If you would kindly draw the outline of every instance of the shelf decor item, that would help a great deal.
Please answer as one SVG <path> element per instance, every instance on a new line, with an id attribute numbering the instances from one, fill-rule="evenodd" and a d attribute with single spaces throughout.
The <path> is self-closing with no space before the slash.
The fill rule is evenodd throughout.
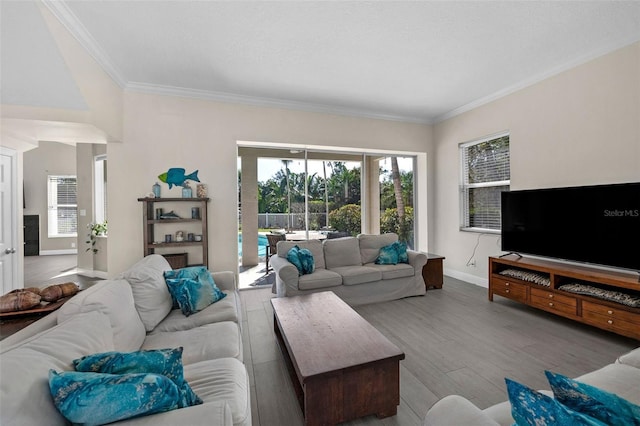
<path id="1" fill-rule="evenodd" d="M 174 186 L 184 186 L 185 181 L 190 180 L 200 182 L 200 181 L 197 175 L 198 173 L 198 169 L 189 175 L 185 175 L 185 168 L 170 168 L 168 171 L 158 176 L 158 179 L 163 182 L 168 184 L 170 189 Z"/>
<path id="2" fill-rule="evenodd" d="M 161 188 L 157 181 L 152 187 L 154 196 L 156 198 L 160 198 L 161 196 Z"/>
<path id="3" fill-rule="evenodd" d="M 197 198 L 207 198 L 207 188 L 206 184 L 205 184 L 199 183 L 201 184 L 197 184 L 196 189 Z"/>
<path id="4" fill-rule="evenodd" d="M 182 198 L 192 198 L 192 190 L 190 186 L 189 185 L 188 181 L 186 181 L 183 183 L 182 194 Z"/>

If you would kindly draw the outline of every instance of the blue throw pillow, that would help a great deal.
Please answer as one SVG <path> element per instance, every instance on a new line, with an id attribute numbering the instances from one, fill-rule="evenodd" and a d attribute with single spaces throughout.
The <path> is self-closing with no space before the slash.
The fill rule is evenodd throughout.
<path id="1" fill-rule="evenodd" d="M 180 398 L 178 404 L 179 408 L 202 404 L 203 402 L 193 391 L 184 378 L 182 359 L 183 347 L 172 349 L 143 350 L 127 353 L 114 351 L 89 355 L 73 361 L 75 370 L 81 372 L 87 372 L 117 374 L 150 373 L 166 376 L 175 383 L 180 393 Z"/>
<path id="2" fill-rule="evenodd" d="M 298 245 L 294 245 L 287 253 L 287 260 L 291 263 L 297 268 L 299 275 L 303 275 L 303 268 L 299 255 L 300 249 Z"/>
<path id="3" fill-rule="evenodd" d="M 398 252 L 394 243 L 383 247 L 380 249 L 380 253 L 375 261 L 376 264 L 385 265 L 396 265 L 399 260 L 398 256 Z"/>
<path id="4" fill-rule="evenodd" d="M 398 255 L 398 263 L 409 263 L 408 258 L 407 250 L 407 246 L 406 243 L 397 241 L 393 243 Z"/>
<path id="5" fill-rule="evenodd" d="M 100 425 L 134 417 L 172 410 L 178 408 L 179 393 L 175 384 L 167 377 L 155 374 L 133 374 L 119 375 L 70 371 L 58 373 L 53 370 L 49 370 L 49 386 L 54 403 L 59 412 L 73 424 L 88 425 Z"/>
<path id="6" fill-rule="evenodd" d="M 164 279 L 178 279 L 187 278 L 198 281 L 205 282 L 205 281 L 213 283 L 213 280 L 210 273 L 205 266 L 194 266 L 190 267 L 187 267 L 174 270 L 164 271 Z M 175 299 L 172 294 L 173 304 L 173 309 L 176 309 L 180 307 Z"/>
<path id="7" fill-rule="evenodd" d="M 315 268 L 315 263 L 313 255 L 310 250 L 302 248 L 298 252 L 298 256 L 300 263 L 302 267 L 302 275 L 314 273 Z"/>
<path id="8" fill-rule="evenodd" d="M 545 371 L 547 377 L 555 398 L 562 404 L 571 409 L 595 418 L 611 426 L 640 426 L 640 406 L 634 404 L 616 395 L 587 384 L 579 382 L 559 374 Z M 638 384 L 638 390 L 640 393 L 640 384 Z"/>
<path id="9" fill-rule="evenodd" d="M 607 425 L 594 418 L 571 410 L 567 408 L 554 399 L 529 388 L 505 377 L 510 404 L 511 402 L 511 413 L 515 421 L 517 426 L 522 426 L 526 425 L 535 426 L 605 426 Z"/>

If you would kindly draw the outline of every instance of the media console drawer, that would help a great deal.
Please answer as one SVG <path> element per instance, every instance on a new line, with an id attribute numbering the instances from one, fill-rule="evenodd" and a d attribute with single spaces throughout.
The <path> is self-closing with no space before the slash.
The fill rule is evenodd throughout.
<path id="1" fill-rule="evenodd" d="M 577 300 L 574 298 L 568 297 L 551 292 L 545 291 L 541 291 L 537 289 L 531 288 L 531 295 L 530 304 L 535 307 L 552 312 L 558 312 L 575 316 L 577 313 Z"/>
<path id="2" fill-rule="evenodd" d="M 527 286 L 522 284 L 500 278 L 492 277 L 492 289 L 494 293 L 514 300 L 522 302 L 526 302 L 527 298 Z"/>

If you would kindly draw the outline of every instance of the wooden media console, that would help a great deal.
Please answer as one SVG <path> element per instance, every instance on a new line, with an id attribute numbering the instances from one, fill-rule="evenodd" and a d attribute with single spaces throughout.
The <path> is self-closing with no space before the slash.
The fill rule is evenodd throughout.
<path id="1" fill-rule="evenodd" d="M 503 257 L 489 257 L 489 281 L 488 297 L 491 302 L 495 294 L 577 321 L 640 340 L 640 307 L 633 307 L 591 295 L 579 294 L 559 289 L 562 285 L 577 283 L 640 298 L 640 284 L 638 273 L 605 270 L 587 266 L 579 266 L 535 258 L 520 257 L 516 254 Z"/>

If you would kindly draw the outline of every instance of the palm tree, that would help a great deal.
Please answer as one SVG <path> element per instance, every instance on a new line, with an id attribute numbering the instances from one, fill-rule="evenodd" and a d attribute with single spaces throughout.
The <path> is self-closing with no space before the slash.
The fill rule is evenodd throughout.
<path id="1" fill-rule="evenodd" d="M 401 179 L 397 159 L 395 156 L 391 158 L 392 178 L 394 189 L 399 226 L 399 239 L 402 241 L 408 241 L 409 233 L 405 221 L 405 206 L 402 191 Z"/>
<path id="2" fill-rule="evenodd" d="M 291 160 L 281 160 L 285 168 L 286 181 L 287 203 L 288 208 L 287 209 L 287 215 L 288 213 L 287 220 L 288 227 L 287 232 L 291 231 L 291 198 L 289 178 L 289 174 L 290 172 L 288 166 Z"/>
<path id="3" fill-rule="evenodd" d="M 327 178 L 326 169 L 326 163 L 327 162 L 323 161 L 323 178 L 324 190 L 325 212 L 325 226 L 328 230 L 329 224 L 329 213 L 328 192 Z"/>

